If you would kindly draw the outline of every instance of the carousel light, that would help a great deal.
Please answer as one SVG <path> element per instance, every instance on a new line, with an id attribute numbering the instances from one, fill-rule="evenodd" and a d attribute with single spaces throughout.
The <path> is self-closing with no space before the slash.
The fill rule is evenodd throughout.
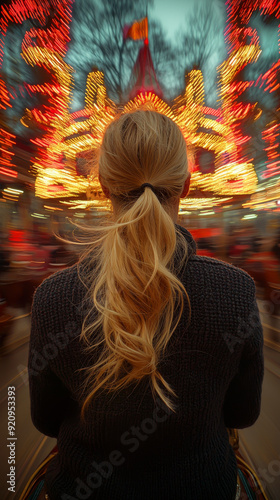
<path id="1" fill-rule="evenodd" d="M 180 203 L 179 208 L 183 210 L 194 211 L 195 211 L 199 209 L 209 209 L 220 205 L 233 199 L 232 197 L 216 197 L 212 196 L 211 198 L 197 198 L 187 197 L 187 198 L 180 201 Z"/>
<path id="2" fill-rule="evenodd" d="M 254 12 L 259 11 L 266 16 L 273 16 L 280 20 L 280 3 L 276 0 L 256 0 L 253 2 L 236 2 L 236 0 L 227 0 L 228 25 L 225 33 L 227 41 L 234 56 L 237 51 L 246 46 L 250 37 L 250 47 L 258 45 L 258 38 L 256 30 L 248 26 Z M 277 139 L 279 135 L 280 128 L 269 123 L 263 133 L 263 139 L 266 144 L 265 150 L 267 154 L 266 169 L 263 175 L 263 179 L 280 175 L 280 163 L 277 157 L 277 152 L 278 144 Z M 250 85 L 258 85 L 270 93 L 279 90 L 279 78 L 280 60 L 278 57 L 278 61 L 274 62 L 269 70 L 259 76 L 255 82 L 250 82 Z M 280 27 L 279 25 L 278 36 L 278 43 L 280 49 Z M 239 63 L 241 69 L 245 61 Z"/>
<path id="3" fill-rule="evenodd" d="M 16 137 L 3 128 L 1 126 L 0 131 L 0 174 L 10 177 L 15 178 L 19 174 L 14 170 L 15 166 L 12 161 L 14 154 L 12 150 L 13 146 L 16 141 Z"/>
<path id="4" fill-rule="evenodd" d="M 202 211 L 197 215 L 201 216 L 214 215 L 215 215 L 215 211 L 204 210 Z"/>
<path id="5" fill-rule="evenodd" d="M 257 218 L 259 216 L 256 214 L 246 214 L 248 215 L 244 215 L 241 219 L 241 220 L 245 220 Z"/>
<path id="6" fill-rule="evenodd" d="M 278 182 L 272 184 L 268 182 L 263 186 L 264 188 L 251 195 L 250 200 L 243 204 L 243 208 L 249 208 L 257 210 L 263 209 L 267 204 L 271 204 L 269 208 L 277 209 L 277 200 L 279 199 L 280 187 L 280 180 L 276 181 Z"/>
<path id="7" fill-rule="evenodd" d="M 19 195 L 24 193 L 24 191 L 22 190 L 17 189 L 9 187 L 8 188 L 4 188 L 3 191 L 11 194 L 19 196 Z"/>

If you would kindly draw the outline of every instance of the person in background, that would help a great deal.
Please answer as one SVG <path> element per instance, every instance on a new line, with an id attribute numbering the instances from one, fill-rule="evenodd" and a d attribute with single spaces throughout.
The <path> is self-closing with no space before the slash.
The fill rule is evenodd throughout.
<path id="1" fill-rule="evenodd" d="M 229 441 L 227 428 L 243 428 L 253 425 L 260 413 L 263 372 L 263 336 L 256 302 L 254 281 L 246 272 L 215 259 L 196 255 L 196 245 L 190 233 L 176 223 L 180 199 L 188 195 L 190 181 L 185 140 L 177 124 L 166 116 L 150 109 L 140 109 L 119 116 L 106 128 L 99 154 L 99 175 L 104 194 L 111 200 L 113 213 L 103 225 L 86 229 L 90 240 L 87 250 L 78 263 L 47 278 L 36 290 L 32 308 L 32 324 L 28 362 L 32 420 L 37 429 L 45 435 L 57 438 L 58 454 L 50 461 L 45 477 L 44 495 L 50 500 L 88 499 L 119 500 L 233 500 L 238 497 L 236 457 Z"/>

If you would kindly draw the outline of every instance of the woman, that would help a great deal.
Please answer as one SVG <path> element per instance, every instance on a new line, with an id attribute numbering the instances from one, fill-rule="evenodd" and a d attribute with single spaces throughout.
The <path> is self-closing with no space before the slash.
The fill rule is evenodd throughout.
<path id="1" fill-rule="evenodd" d="M 90 230 L 92 244 L 80 263 L 47 278 L 36 291 L 33 304 L 29 362 L 31 409 L 34 425 L 44 434 L 57 438 L 58 454 L 49 465 L 46 475 L 46 489 L 50 500 L 96 499 L 115 500 L 186 500 L 235 500 L 237 488 L 237 471 L 235 455 L 228 441 L 227 427 L 243 428 L 252 425 L 259 416 L 263 373 L 263 347 L 262 330 L 256 305 L 254 281 L 245 272 L 217 260 L 196 256 L 196 246 L 189 232 L 176 224 L 180 198 L 187 195 L 190 181 L 184 137 L 175 123 L 167 117 L 149 109 L 142 109 L 121 116 L 110 124 L 105 133 L 99 155 L 99 172 L 102 189 L 113 205 L 113 222 Z"/>

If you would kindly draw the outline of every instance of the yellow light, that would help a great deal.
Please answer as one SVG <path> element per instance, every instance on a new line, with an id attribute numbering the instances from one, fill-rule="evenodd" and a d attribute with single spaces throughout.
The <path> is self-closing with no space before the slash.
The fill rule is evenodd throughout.
<path id="1" fill-rule="evenodd" d="M 225 202 L 232 200 L 232 197 L 217 197 L 211 196 L 213 197 L 205 198 L 196 198 L 188 197 L 184 199 L 181 199 L 179 207 L 180 209 L 193 210 L 195 211 L 203 208 L 205 209 L 209 209 L 220 205 Z"/>
<path id="2" fill-rule="evenodd" d="M 278 180 L 273 186 L 269 181 L 263 185 L 263 189 L 255 193 L 251 196 L 250 200 L 244 203 L 243 206 L 245 208 L 250 208 L 256 210 L 261 210 L 267 207 L 269 203 L 269 209 L 277 209 L 277 200 L 279 199 L 280 189 L 280 180 Z"/>
<path id="3" fill-rule="evenodd" d="M 241 220 L 247 220 L 256 218 L 259 216 L 256 214 L 246 214 L 248 215 L 244 215 Z"/>
<path id="4" fill-rule="evenodd" d="M 15 194 L 18 195 L 24 193 L 24 191 L 18 189 L 7 187 L 9 188 L 5 188 L 3 191 L 11 194 Z"/>
<path id="5" fill-rule="evenodd" d="M 151 92 L 142 93 L 125 105 L 121 112 L 126 113 L 141 107 L 144 103 L 153 109 L 170 117 L 181 128 L 187 144 L 190 169 L 192 173 L 189 198 L 180 202 L 180 207 L 186 211 L 201 208 L 211 208 L 222 204 L 236 195 L 253 194 L 256 190 L 258 182 L 254 167 L 251 161 L 241 155 L 241 147 L 235 137 L 239 138 L 235 123 L 247 116 L 248 108 L 242 105 L 234 110 L 231 92 L 233 88 L 240 93 L 248 87 L 248 82 L 237 82 L 235 88 L 234 79 L 244 61 L 254 61 L 259 57 L 260 49 L 258 45 L 249 45 L 236 50 L 220 67 L 220 88 L 221 108 L 217 112 L 218 120 L 210 118 L 204 112 L 204 87 L 202 72 L 194 69 L 188 74 L 184 93 L 176 98 L 172 107 Z M 94 150 L 99 147 L 106 127 L 120 110 L 107 96 L 103 73 L 97 70 L 90 73 L 87 79 L 84 110 L 74 113 L 68 113 L 72 86 L 72 68 L 66 64 L 61 56 L 39 47 L 30 47 L 22 55 L 31 66 L 37 64 L 47 68 L 55 73 L 61 89 L 60 101 L 61 113 L 50 119 L 47 114 L 38 113 L 37 118 L 39 122 L 51 127 L 53 132 L 41 140 L 41 152 L 34 162 L 33 169 L 36 173 L 35 193 L 42 198 L 55 198 L 59 200 L 71 198 L 75 200 L 65 202 L 71 209 L 97 207 L 108 211 L 110 206 L 104 196 L 96 175 L 86 177 L 76 174 L 77 155 Z M 201 172 L 196 165 L 196 153 L 199 148 L 213 153 L 214 161 L 213 170 L 210 174 Z M 198 189 L 206 198 L 192 198 Z M 30 119 L 32 112 L 28 109 L 24 120 Z M 90 197 L 87 201 L 79 199 L 84 196 Z M 33 89 L 40 92 L 40 85 Z M 227 161 L 223 158 L 227 152 Z"/>

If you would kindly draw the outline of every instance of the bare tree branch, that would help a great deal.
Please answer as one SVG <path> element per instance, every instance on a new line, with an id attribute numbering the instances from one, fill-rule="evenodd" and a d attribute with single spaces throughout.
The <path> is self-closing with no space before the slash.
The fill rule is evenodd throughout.
<path id="1" fill-rule="evenodd" d="M 217 28 L 217 18 L 219 7 L 215 8 L 211 1 L 206 3 L 197 5 L 186 19 L 185 29 L 178 34 L 180 59 L 180 65 L 183 75 L 189 72 L 193 69 L 199 69 L 203 72 L 204 80 L 207 85 L 208 95 L 213 94 L 216 98 L 217 80 L 216 67 L 213 63 L 213 54 L 222 54 L 226 55 L 224 40 Z"/>

